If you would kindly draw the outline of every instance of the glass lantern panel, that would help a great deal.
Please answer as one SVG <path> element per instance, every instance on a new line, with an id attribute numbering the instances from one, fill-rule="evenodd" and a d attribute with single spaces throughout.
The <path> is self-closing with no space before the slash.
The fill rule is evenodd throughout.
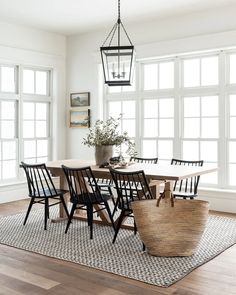
<path id="1" fill-rule="evenodd" d="M 109 82 L 114 84 L 115 86 L 118 82 L 122 83 L 117 85 L 129 85 L 127 84 L 122 84 L 126 81 L 130 81 L 130 75 L 131 65 L 132 59 L 133 49 L 122 49 L 122 48 L 118 50 L 111 49 L 107 50 L 102 50 L 102 56 L 104 68 L 105 75 L 105 79 L 109 86 Z"/>

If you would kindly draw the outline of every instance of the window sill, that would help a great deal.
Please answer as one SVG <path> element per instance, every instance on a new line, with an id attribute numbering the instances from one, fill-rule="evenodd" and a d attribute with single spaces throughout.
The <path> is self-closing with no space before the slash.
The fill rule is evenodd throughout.
<path id="1" fill-rule="evenodd" d="M 14 180 L 14 181 L 2 183 L 0 185 L 0 191 L 4 191 L 5 189 L 7 190 L 14 187 L 24 185 L 26 184 L 26 180 Z"/>
<path id="2" fill-rule="evenodd" d="M 224 198 L 235 199 L 236 191 L 236 190 L 224 189 L 215 188 L 203 187 L 199 187 L 198 190 L 198 194 L 204 196 L 210 197 L 213 196 L 216 198 Z"/>

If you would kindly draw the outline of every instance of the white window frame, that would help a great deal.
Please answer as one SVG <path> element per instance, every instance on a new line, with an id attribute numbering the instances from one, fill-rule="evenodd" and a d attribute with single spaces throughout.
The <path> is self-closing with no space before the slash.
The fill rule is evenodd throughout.
<path id="1" fill-rule="evenodd" d="M 229 165 L 228 152 L 229 142 L 235 139 L 229 139 L 229 94 L 236 94 L 236 83 L 230 85 L 230 69 L 229 64 L 230 54 L 236 54 L 236 49 L 227 50 L 217 50 L 209 52 L 203 52 L 195 54 L 187 54 L 166 58 L 161 58 L 150 60 L 141 60 L 136 63 L 136 88 L 134 92 L 109 93 L 104 87 L 104 118 L 108 117 L 107 108 L 108 101 L 132 99 L 136 99 L 136 138 L 135 140 L 137 153 L 142 157 L 142 147 L 141 143 L 143 138 L 143 128 L 142 123 L 144 118 L 143 111 L 143 99 L 167 97 L 174 97 L 175 101 L 174 110 L 174 132 L 173 147 L 174 145 L 173 157 L 182 158 L 183 149 L 182 144 L 183 140 L 192 140 L 200 142 L 203 141 L 218 141 L 218 167 L 220 168 L 218 172 L 218 181 L 217 185 L 203 184 L 203 186 L 214 187 L 220 189 L 236 189 L 236 180 L 234 185 L 229 185 Z M 183 98 L 187 96 L 209 96 L 217 94 L 219 101 L 219 138 L 195 138 L 191 139 L 183 138 Z M 183 61 L 186 59 L 203 58 L 213 56 L 219 56 L 218 64 L 219 72 L 217 85 L 190 87 L 184 87 Z M 143 68 L 144 64 L 166 62 L 167 61 L 174 61 L 175 67 L 174 89 L 168 89 L 144 90 Z M 160 138 L 168 140 L 170 138 Z M 200 83 L 201 85 L 201 76 Z"/>
<path id="2" fill-rule="evenodd" d="M 0 179 L 0 185 L 18 183 L 16 182 L 24 180 L 24 175 L 22 169 L 20 169 L 19 164 L 24 158 L 23 151 L 23 141 L 24 143 L 23 134 L 23 103 L 26 102 L 42 103 L 44 102 L 48 103 L 47 116 L 47 120 L 48 124 L 47 129 L 47 137 L 39 138 L 40 139 L 48 139 L 48 158 L 50 161 L 52 150 L 51 137 L 52 109 L 51 111 L 52 105 L 52 68 L 36 67 L 27 66 L 14 64 L 10 64 L 1 63 L 0 66 L 15 67 L 15 93 L 9 92 L 2 92 L 0 88 L 0 99 L 4 101 L 15 101 L 16 106 L 15 123 L 16 123 L 15 130 L 16 152 L 16 169 L 15 173 L 16 177 L 3 180 Z M 34 78 L 35 80 L 36 71 L 47 71 L 47 95 L 31 94 L 22 94 L 23 78 L 23 69 L 29 69 L 35 71 Z M 35 88 L 37 83 L 34 83 Z M 4 139 L 5 142 L 9 139 Z"/>

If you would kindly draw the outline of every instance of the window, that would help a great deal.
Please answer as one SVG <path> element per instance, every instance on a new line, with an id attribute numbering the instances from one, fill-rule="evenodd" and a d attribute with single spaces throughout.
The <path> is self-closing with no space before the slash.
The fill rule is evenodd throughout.
<path id="1" fill-rule="evenodd" d="M 218 149 L 219 127 L 218 96 L 202 96 L 200 97 L 184 97 L 183 112 L 183 140 L 182 144 L 183 148 L 182 154 L 184 159 L 194 160 L 198 160 L 203 159 L 205 164 L 214 164 L 216 167 L 218 163 Z M 201 179 L 202 183 L 206 179 L 205 181 L 209 183 L 216 184 L 217 182 L 217 173 L 213 173 L 208 175 L 204 175 Z"/>
<path id="2" fill-rule="evenodd" d="M 14 66 L 7 66 L 1 65 L 3 66 L 0 66 L 1 71 L 0 72 L 1 83 L 0 88 L 1 86 L 0 91 L 3 92 L 15 93 L 16 89 L 16 83 L 15 79 L 16 75 L 16 67 Z"/>
<path id="3" fill-rule="evenodd" d="M 42 163 L 47 161 L 49 157 L 49 148 L 50 134 L 49 125 L 50 127 L 49 116 L 50 103 L 49 92 L 49 71 L 34 69 L 30 69 L 24 68 L 22 72 L 23 77 L 22 112 L 22 130 L 23 152 L 23 158 L 25 162 L 30 163 Z"/>
<path id="4" fill-rule="evenodd" d="M 46 95 L 48 95 L 48 76 L 49 72 L 48 71 L 38 70 L 27 69 L 23 69 L 23 93 L 26 94 Z"/>
<path id="5" fill-rule="evenodd" d="M 149 64 L 145 64 L 144 67 L 144 82 L 143 80 L 144 86 L 144 90 L 168 89 L 174 87 L 174 62 L 172 61 L 166 61 L 168 62 L 164 62 Z"/>
<path id="6" fill-rule="evenodd" d="M 200 58 L 188 59 L 183 60 L 183 74 L 184 72 L 183 79 L 183 86 L 186 87 L 191 87 L 208 86 L 217 85 L 218 83 L 218 56 L 211 56 L 209 57 L 204 57 Z"/>
<path id="7" fill-rule="evenodd" d="M 24 156 L 24 160 L 28 163 L 42 162 L 41 163 L 48 161 L 48 144 L 49 144 L 48 140 L 49 132 L 48 127 L 49 129 L 48 114 L 49 104 L 47 103 L 23 102 L 23 128 Z"/>
<path id="8" fill-rule="evenodd" d="M 132 120 L 131 124 L 122 125 L 123 130 L 127 129 L 135 142 L 138 155 L 142 157 L 158 157 L 160 162 L 170 163 L 172 157 L 180 158 L 188 160 L 204 160 L 204 165 L 211 165 L 220 167 L 219 171 L 201 176 L 201 185 L 215 187 L 236 189 L 236 158 L 235 154 L 236 144 L 236 52 L 223 50 L 218 52 L 179 56 L 174 58 L 149 61 L 140 61 L 136 69 L 137 81 L 135 87 L 132 91 L 126 92 L 122 89 L 116 89 L 116 92 L 110 91 L 105 94 L 106 115 L 112 115 L 113 111 L 117 112 L 129 113 L 131 108 L 126 102 L 131 101 L 136 115 L 127 117 L 127 120 Z"/>
<path id="9" fill-rule="evenodd" d="M 28 163 L 45 162 L 49 159 L 50 143 L 50 111 L 50 98 L 49 94 L 50 74 L 49 70 L 20 68 L 19 66 L 0 65 L 0 182 L 11 181 L 19 177 L 19 162 L 22 160 Z M 18 85 L 20 86 L 21 92 L 18 91 Z M 22 85 L 20 83 L 21 79 Z"/>
<path id="10" fill-rule="evenodd" d="M 218 96 L 203 96 L 201 97 L 185 97 L 184 100 L 184 138 L 218 138 L 219 131 L 218 120 Z"/>
<path id="11" fill-rule="evenodd" d="M 236 166 L 236 155 L 235 151 L 236 145 L 236 127 L 235 129 L 236 123 L 236 94 L 229 96 L 229 129 L 228 148 L 228 155 L 229 155 L 228 159 L 228 163 L 229 171 L 228 170 L 229 176 L 229 185 L 233 185 L 235 184 Z"/>
<path id="12" fill-rule="evenodd" d="M 143 133 L 142 148 L 144 157 L 156 157 L 157 154 L 160 160 L 169 160 L 172 158 L 173 150 L 174 126 L 174 98 L 161 98 L 157 99 L 143 99 Z"/>
<path id="13" fill-rule="evenodd" d="M 120 126 L 121 130 L 119 131 L 123 132 L 126 131 L 132 139 L 136 137 L 136 112 L 135 101 L 133 100 L 125 100 L 123 101 L 113 101 L 109 102 L 108 107 L 108 117 L 112 117 L 117 118 L 121 115 L 121 119 Z M 125 151 L 125 145 L 124 147 L 123 145 L 122 150 L 125 156 L 126 149 Z"/>
<path id="14" fill-rule="evenodd" d="M 230 78 L 229 80 L 230 84 L 236 83 L 236 54 L 231 54 L 229 55 L 230 63 Z"/>
<path id="15" fill-rule="evenodd" d="M 16 172 L 17 150 L 16 145 L 17 147 L 16 130 L 16 102 L 14 101 L 0 100 L 0 123 L 1 127 L 0 134 L 0 180 L 5 180 L 11 178 L 16 178 Z"/>
<path id="16" fill-rule="evenodd" d="M 17 113 L 17 105 L 18 107 L 16 96 L 16 83 L 17 67 L 8 65 L 0 65 L 0 182 L 9 180 L 10 179 L 15 179 L 17 176 L 17 161 L 18 157 L 17 144 L 18 144 L 17 137 L 18 137 L 16 125 Z"/>
<path id="17" fill-rule="evenodd" d="M 143 91 L 140 97 L 140 107 L 142 111 L 142 117 L 140 121 L 142 130 L 140 136 L 141 140 L 140 149 L 140 153 L 145 157 L 156 157 L 158 154 L 159 162 L 163 162 L 168 161 L 172 158 L 173 150 L 174 126 L 174 97 L 172 97 L 172 92 L 174 88 L 174 60 L 167 60 L 165 61 L 161 61 L 154 63 L 143 64 L 142 77 Z"/>

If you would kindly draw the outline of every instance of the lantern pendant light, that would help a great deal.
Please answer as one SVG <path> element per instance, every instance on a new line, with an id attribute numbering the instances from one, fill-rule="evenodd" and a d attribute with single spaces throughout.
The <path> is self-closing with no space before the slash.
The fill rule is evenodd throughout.
<path id="1" fill-rule="evenodd" d="M 108 35 L 100 49 L 102 61 L 104 76 L 105 84 L 108 84 L 110 86 L 122 86 L 131 85 L 132 80 L 133 76 L 134 66 L 134 62 L 135 54 L 134 47 L 122 23 L 120 16 L 120 0 L 118 0 L 118 17 L 117 21 Z M 121 41 L 123 45 L 121 45 Z"/>

